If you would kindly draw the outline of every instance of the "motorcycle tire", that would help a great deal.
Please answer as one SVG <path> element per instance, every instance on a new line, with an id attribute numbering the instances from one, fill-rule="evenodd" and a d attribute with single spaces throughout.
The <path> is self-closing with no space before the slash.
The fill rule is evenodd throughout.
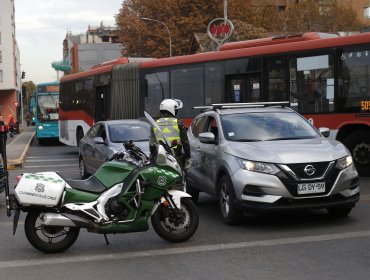
<path id="1" fill-rule="evenodd" d="M 64 251 L 74 244 L 79 235 L 80 228 L 76 227 L 66 227 L 46 226 L 40 225 L 40 215 L 43 211 L 30 211 L 27 215 L 25 221 L 24 227 L 26 236 L 28 240 L 32 246 L 40 251 L 47 253 L 58 253 Z"/>
<path id="2" fill-rule="evenodd" d="M 196 231 L 198 227 L 199 221 L 199 215 L 195 205 L 193 201 L 189 198 L 182 198 L 181 203 L 181 218 L 175 216 L 175 212 L 174 210 L 164 206 L 161 204 L 151 218 L 152 225 L 157 234 L 162 238 L 167 241 L 175 243 L 183 242 L 189 239 Z"/>

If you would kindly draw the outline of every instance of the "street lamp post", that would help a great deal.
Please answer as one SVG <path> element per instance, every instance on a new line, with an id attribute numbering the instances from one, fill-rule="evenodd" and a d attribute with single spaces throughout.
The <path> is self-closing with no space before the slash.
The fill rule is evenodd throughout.
<path id="1" fill-rule="evenodd" d="M 148 21 L 153 21 L 158 23 L 165 27 L 168 33 L 169 39 L 169 49 L 170 53 L 169 56 L 172 57 L 172 43 L 171 34 L 169 28 L 162 22 L 158 20 L 154 19 L 146 18 L 147 17 L 142 17 L 141 20 Z"/>

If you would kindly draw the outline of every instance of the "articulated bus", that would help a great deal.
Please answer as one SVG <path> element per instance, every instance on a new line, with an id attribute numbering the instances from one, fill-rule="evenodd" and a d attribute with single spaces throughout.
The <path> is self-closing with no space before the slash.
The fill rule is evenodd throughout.
<path id="1" fill-rule="evenodd" d="M 219 51 L 184 56 L 136 61 L 124 58 L 98 65 L 87 71 L 64 77 L 61 81 L 60 142 L 76 146 L 80 138 L 94 122 L 104 119 L 129 118 L 141 118 L 144 110 L 153 116 L 157 116 L 160 102 L 165 98 L 177 98 L 183 100 L 184 108 L 178 113 L 187 125 L 198 112 L 192 107 L 220 103 L 235 103 L 281 101 L 290 101 L 291 107 L 301 113 L 317 127 L 327 127 L 331 129 L 331 137 L 344 143 L 352 153 L 357 168 L 361 175 L 370 175 L 370 32 L 341 38 L 335 34 L 314 33 L 306 33 L 302 35 L 274 37 L 225 44 Z"/>
<path id="2" fill-rule="evenodd" d="M 36 95 L 36 118 L 35 122 L 36 130 L 36 137 L 39 143 L 39 144 L 43 144 L 50 140 L 59 140 L 58 114 L 59 108 L 59 81 L 54 82 L 44 83 L 37 84 Z"/>

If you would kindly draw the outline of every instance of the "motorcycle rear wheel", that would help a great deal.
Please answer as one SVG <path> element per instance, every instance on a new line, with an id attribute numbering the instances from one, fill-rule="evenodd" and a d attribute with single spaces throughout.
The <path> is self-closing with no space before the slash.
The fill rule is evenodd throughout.
<path id="1" fill-rule="evenodd" d="M 58 253 L 64 251 L 74 244 L 79 235 L 80 228 L 76 227 L 50 226 L 41 225 L 41 211 L 32 211 L 27 214 L 25 221 L 24 227 L 26 236 L 31 245 L 35 248 L 43 252 L 48 253 Z"/>
<path id="2" fill-rule="evenodd" d="M 167 241 L 175 243 L 183 242 L 189 239 L 196 231 L 198 227 L 199 221 L 199 215 L 197 211 L 196 207 L 193 201 L 189 198 L 183 198 L 181 201 L 180 217 L 176 217 L 174 210 L 164 206 L 161 204 L 151 218 L 152 225 L 157 234 L 162 238 Z"/>

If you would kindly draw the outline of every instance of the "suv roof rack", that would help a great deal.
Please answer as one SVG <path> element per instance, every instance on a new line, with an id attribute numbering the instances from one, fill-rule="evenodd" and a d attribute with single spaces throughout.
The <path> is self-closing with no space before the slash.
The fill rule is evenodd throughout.
<path id="1" fill-rule="evenodd" d="M 289 106 L 290 102 L 288 101 L 281 101 L 277 102 L 264 102 L 244 103 L 227 103 L 213 104 L 206 106 L 196 106 L 192 108 L 195 109 L 199 109 L 203 111 L 214 110 L 221 109 L 225 109 L 246 108 L 261 107 L 276 106 L 280 106 L 282 107 Z"/>

